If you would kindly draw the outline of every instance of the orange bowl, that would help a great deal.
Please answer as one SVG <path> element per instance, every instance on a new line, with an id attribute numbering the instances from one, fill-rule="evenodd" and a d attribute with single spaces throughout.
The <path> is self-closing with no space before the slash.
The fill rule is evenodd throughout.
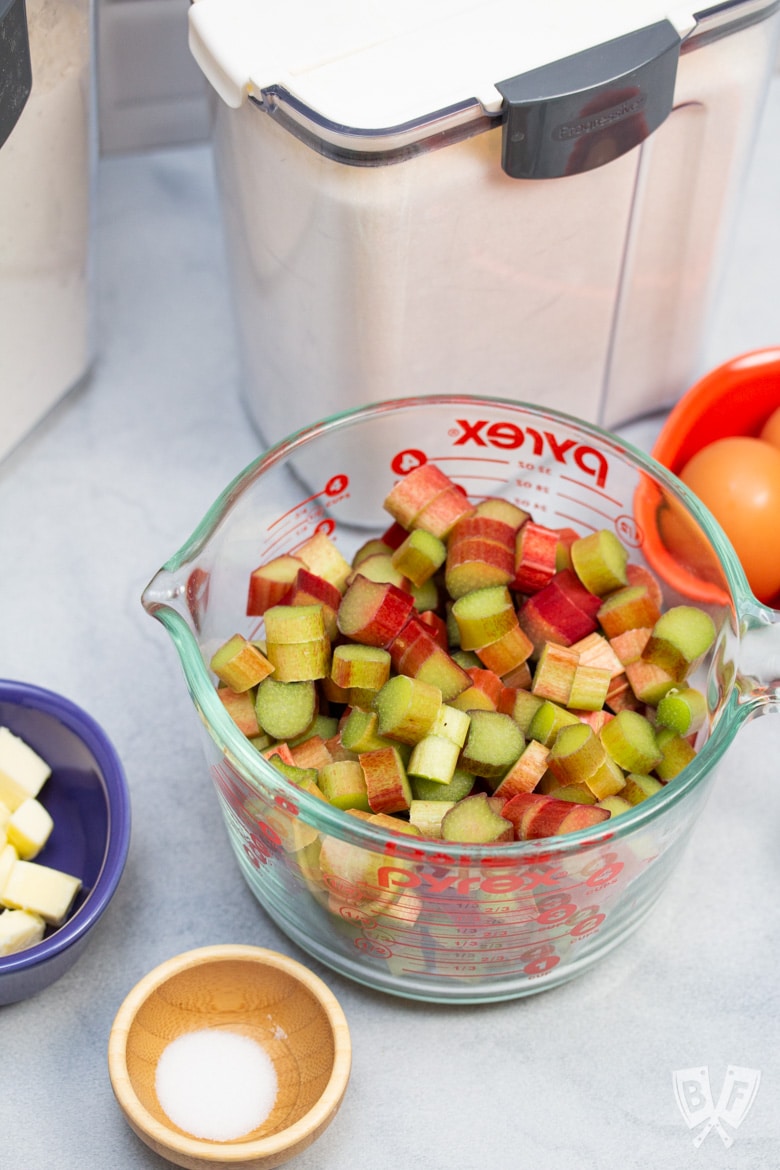
<path id="1" fill-rule="evenodd" d="M 733 436 L 758 436 L 764 423 L 780 404 L 780 348 L 774 347 L 749 352 L 730 360 L 708 373 L 688 390 L 671 411 L 652 449 L 653 458 L 678 476 L 694 453 L 718 439 Z M 635 503 L 637 519 L 645 534 L 645 553 L 649 561 L 680 594 L 703 603 L 724 603 L 724 593 L 719 581 L 708 582 L 693 578 L 678 561 L 674 552 L 674 539 L 669 537 L 675 526 L 675 517 L 664 512 L 658 489 L 648 481 L 639 486 Z"/>

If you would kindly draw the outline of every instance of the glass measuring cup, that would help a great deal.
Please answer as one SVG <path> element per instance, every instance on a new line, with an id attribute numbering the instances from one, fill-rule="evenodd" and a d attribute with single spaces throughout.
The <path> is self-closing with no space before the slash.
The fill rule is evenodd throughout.
<path id="1" fill-rule="evenodd" d="M 304 429 L 269 450 L 230 483 L 190 538 L 154 577 L 143 593 L 143 605 L 171 634 L 198 714 L 206 757 L 238 867 L 263 908 L 290 939 L 331 968 L 373 988 L 420 1000 L 469 1003 L 514 998 L 554 986 L 585 970 L 631 934 L 656 902 L 681 855 L 725 750 L 744 721 L 777 706 L 780 671 L 779 615 L 753 599 L 735 554 L 709 514 L 672 474 L 617 438 L 562 414 L 500 399 L 447 396 L 392 401 L 346 413 Z M 264 560 L 295 549 L 317 530 L 328 534 L 346 558 L 389 524 L 381 503 L 396 480 L 424 460 L 434 461 L 474 499 L 502 495 L 552 527 L 571 527 L 583 533 L 610 527 L 630 550 L 632 561 L 647 564 L 644 549 L 658 550 L 653 510 L 671 509 L 687 535 L 676 551 L 687 572 L 670 583 L 663 579 L 664 559 L 648 565 L 660 576 L 667 605 L 693 602 L 709 610 L 717 627 L 716 643 L 696 680 L 707 696 L 708 718 L 698 737 L 696 759 L 658 794 L 598 827 L 563 836 L 487 847 L 410 838 L 353 818 L 284 780 L 237 729 L 218 698 L 208 664 L 214 649 L 235 632 L 261 638 L 262 623 L 244 614 L 249 573 Z M 691 580 L 700 594 L 693 601 L 677 586 Z"/>

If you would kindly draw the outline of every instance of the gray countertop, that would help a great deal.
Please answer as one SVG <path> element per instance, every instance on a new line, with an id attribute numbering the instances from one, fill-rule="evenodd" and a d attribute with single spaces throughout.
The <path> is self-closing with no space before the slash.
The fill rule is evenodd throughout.
<path id="1" fill-rule="evenodd" d="M 99 1170 L 166 1166 L 132 1134 L 115 1103 L 107 1076 L 106 1049 L 111 1020 L 127 992 L 151 967 L 184 950 L 218 942 L 252 943 L 291 954 L 318 970 L 343 1004 L 355 1044 L 353 1074 L 341 1112 L 320 1141 L 295 1161 L 298 1170 L 359 1165 L 381 1170 L 411 1165 L 434 1169 L 626 1170 L 631 1167 L 775 1170 L 780 1136 L 780 979 L 780 912 L 774 890 L 780 878 L 779 720 L 761 719 L 743 729 L 730 749 L 673 884 L 642 929 L 592 972 L 559 989 L 529 999 L 480 1007 L 437 1007 L 384 997 L 319 968 L 272 926 L 242 881 L 226 842 L 178 662 L 162 629 L 140 607 L 141 588 L 180 544 L 232 476 L 258 453 L 258 441 L 243 413 L 210 150 L 205 146 L 102 160 L 99 173 L 98 356 L 91 375 L 0 465 L 2 674 L 58 690 L 88 709 L 104 726 L 123 758 L 134 802 L 132 847 L 120 889 L 87 951 L 69 975 L 31 1001 L 0 1009 L 0 1166 L 13 1170 Z M 780 79 L 773 81 L 701 371 L 748 349 L 779 344 Z M 730 1064 L 761 1072 L 759 1095 L 728 1150 L 714 1131 L 697 1150 L 676 1104 L 673 1071 L 707 1065 L 716 1097 Z M 636 443 L 651 444 L 658 418 L 625 429 Z"/>

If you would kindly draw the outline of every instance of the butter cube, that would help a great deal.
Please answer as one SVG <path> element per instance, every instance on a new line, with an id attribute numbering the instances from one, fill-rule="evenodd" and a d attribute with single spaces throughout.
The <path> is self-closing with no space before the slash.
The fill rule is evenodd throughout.
<path id="1" fill-rule="evenodd" d="M 51 774 L 50 766 L 19 737 L 15 735 L 6 727 L 0 727 L 0 800 L 13 812 L 27 797 L 36 797 Z"/>
<path id="2" fill-rule="evenodd" d="M 0 902 L 9 909 L 22 909 L 39 915 L 50 925 L 58 926 L 63 923 L 81 886 L 80 880 L 76 877 L 36 862 L 19 859 L 13 865 L 0 890 Z"/>
<path id="3" fill-rule="evenodd" d="M 16 848 L 19 858 L 30 861 L 38 854 L 46 843 L 54 827 L 52 817 L 40 802 L 33 797 L 29 797 L 12 813 L 5 829 L 8 842 Z"/>
<path id="4" fill-rule="evenodd" d="M 2 893 L 3 887 L 13 867 L 18 859 L 18 855 L 14 846 L 7 844 L 0 848 L 0 905 L 2 905 Z"/>
<path id="5" fill-rule="evenodd" d="M 24 910 L 6 910 L 0 914 L 0 957 L 16 953 L 34 945 L 42 940 L 45 929 L 45 923 L 39 915 L 30 913 Z"/>

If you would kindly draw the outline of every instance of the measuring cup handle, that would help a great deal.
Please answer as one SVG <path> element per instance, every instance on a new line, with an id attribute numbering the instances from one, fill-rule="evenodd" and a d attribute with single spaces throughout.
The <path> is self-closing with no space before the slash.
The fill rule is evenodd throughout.
<path id="1" fill-rule="evenodd" d="M 753 599 L 749 599 L 739 611 L 740 631 L 736 665 L 740 709 L 746 720 L 760 714 L 774 713 L 780 710 L 780 612 Z"/>

